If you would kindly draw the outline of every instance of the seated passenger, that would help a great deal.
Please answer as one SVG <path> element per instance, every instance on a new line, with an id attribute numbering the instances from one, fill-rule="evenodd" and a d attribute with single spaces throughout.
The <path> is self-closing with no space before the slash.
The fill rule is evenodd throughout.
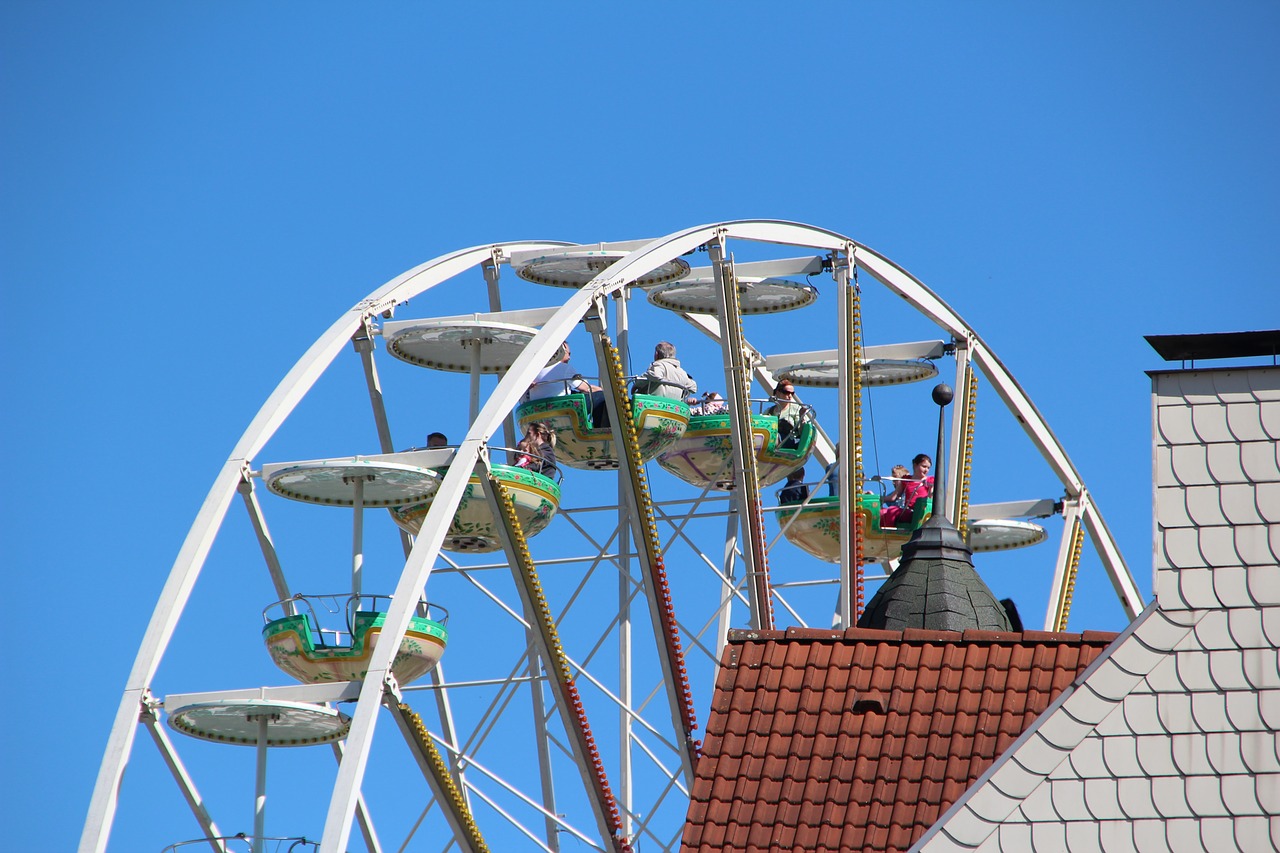
<path id="1" fill-rule="evenodd" d="M 556 437 L 546 422 L 533 422 L 527 428 L 526 434 L 517 445 L 518 454 L 514 465 L 550 477 L 556 473 L 557 466 L 554 448 Z"/>
<path id="2" fill-rule="evenodd" d="M 778 497 L 780 504 L 794 504 L 804 502 L 809 496 L 809 488 L 804 482 L 805 472 L 803 467 L 791 472 L 788 476 L 784 488 L 779 491 Z"/>
<path id="3" fill-rule="evenodd" d="M 537 442 L 533 437 L 530 432 L 526 432 L 526 434 L 517 442 L 513 456 L 512 465 L 516 467 L 527 468 L 533 463 L 534 457 L 538 455 L 538 449 Z"/>
<path id="4" fill-rule="evenodd" d="M 636 378 L 633 387 L 633 392 L 678 400 L 697 393 L 697 383 L 682 367 L 680 363 L 675 357 L 676 347 L 667 341 L 661 341 L 655 347 L 654 360 L 645 371 Z"/>
<path id="5" fill-rule="evenodd" d="M 609 422 L 602 389 L 585 381 L 569 364 L 570 358 L 570 347 L 567 341 L 562 346 L 560 361 L 541 370 L 523 397 L 527 401 L 543 399 L 575 393 L 586 394 L 593 413 L 593 428 L 608 427 Z"/>
<path id="6" fill-rule="evenodd" d="M 792 447 L 799 443 L 799 431 L 804 411 L 802 406 L 795 398 L 794 386 L 790 381 L 784 380 L 778 383 L 772 396 L 775 404 L 766 410 L 766 414 L 778 416 L 779 447 Z"/>
<path id="7" fill-rule="evenodd" d="M 922 453 L 913 458 L 913 469 L 911 477 L 906 480 L 902 493 L 902 506 L 890 505 L 881 509 L 881 527 L 899 526 L 910 522 L 914 514 L 914 505 L 920 498 L 929 499 L 935 479 L 927 474 L 932 466 L 932 459 L 926 454 Z"/>
<path id="8" fill-rule="evenodd" d="M 728 409 L 727 404 L 723 397 L 717 392 L 709 392 L 703 395 L 701 409 L 699 414 L 711 415 L 727 413 Z"/>
<path id="9" fill-rule="evenodd" d="M 891 481 L 894 487 L 890 495 L 882 498 L 881 509 L 890 506 L 905 507 L 905 492 L 907 487 L 909 471 L 906 467 L 899 464 L 894 466 L 891 470 Z"/>
<path id="10" fill-rule="evenodd" d="M 829 496 L 835 497 L 839 495 L 840 446 L 838 442 L 834 445 L 835 461 L 828 467 L 824 475 L 823 482 L 827 483 Z"/>

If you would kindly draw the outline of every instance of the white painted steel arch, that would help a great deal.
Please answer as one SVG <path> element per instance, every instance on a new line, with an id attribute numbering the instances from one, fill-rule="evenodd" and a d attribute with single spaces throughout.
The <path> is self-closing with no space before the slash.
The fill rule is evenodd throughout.
<path id="1" fill-rule="evenodd" d="M 333 853 L 346 849 L 392 660 L 439 555 L 449 523 L 473 472 L 488 467 L 487 446 L 536 374 L 585 316 L 606 314 L 606 300 L 654 268 L 717 240 L 738 240 L 803 247 L 852 257 L 857 265 L 907 301 L 955 339 L 968 341 L 972 360 L 980 366 L 1077 506 L 1128 615 L 1142 611 L 1142 601 L 1110 534 L 1066 452 L 1020 386 L 976 332 L 926 286 L 885 257 L 837 233 L 797 223 L 767 220 L 742 220 L 694 227 L 651 241 L 622 258 L 568 297 L 515 361 L 480 410 L 458 448 L 404 567 L 358 700 L 328 809 L 321 849 Z M 352 337 L 374 316 L 500 254 L 572 245 L 548 240 L 484 245 L 441 256 L 400 275 L 345 312 L 309 349 L 266 401 L 218 474 L 176 560 L 148 628 L 120 702 L 81 841 L 81 851 L 105 851 L 125 765 L 131 751 L 140 708 L 149 697 L 155 673 L 233 495 L 252 460 Z M 608 827 L 600 823 L 601 836 L 608 837 Z"/>
<path id="2" fill-rule="evenodd" d="M 180 550 L 148 626 L 122 696 L 96 783 L 80 846 L 81 852 L 106 850 L 124 770 L 131 752 L 143 700 L 148 696 L 158 666 L 246 467 L 368 318 L 383 312 L 492 257 L 495 248 L 510 252 L 562 246 L 561 242 L 535 241 L 478 246 L 444 255 L 398 275 L 355 305 L 331 325 L 303 355 L 267 399 L 220 470 Z"/>

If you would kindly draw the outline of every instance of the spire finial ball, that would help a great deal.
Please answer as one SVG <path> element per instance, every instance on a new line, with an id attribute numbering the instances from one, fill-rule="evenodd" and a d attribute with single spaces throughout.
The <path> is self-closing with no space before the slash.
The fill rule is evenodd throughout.
<path id="1" fill-rule="evenodd" d="M 932 389 L 932 398 L 935 404 L 944 407 L 952 402 L 954 395 L 953 389 L 945 383 L 940 383 Z"/>

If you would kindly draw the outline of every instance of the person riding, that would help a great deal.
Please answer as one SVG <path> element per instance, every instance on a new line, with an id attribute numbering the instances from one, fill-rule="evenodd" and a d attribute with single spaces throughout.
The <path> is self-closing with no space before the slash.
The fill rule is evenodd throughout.
<path id="1" fill-rule="evenodd" d="M 532 422 L 527 426 L 525 436 L 517 444 L 518 455 L 514 465 L 547 476 L 553 476 L 557 470 L 557 464 L 554 449 L 556 439 L 554 433 L 546 422 Z"/>
<path id="2" fill-rule="evenodd" d="M 913 468 L 911 477 L 905 481 L 905 485 L 902 491 L 902 506 L 893 505 L 882 508 L 881 515 L 881 527 L 894 526 L 910 522 L 914 515 L 914 506 L 917 500 L 929 498 L 934 484 L 934 477 L 928 475 L 932 465 L 932 460 L 927 454 L 921 453 L 914 457 L 912 461 Z"/>
<path id="3" fill-rule="evenodd" d="M 567 341 L 562 344 L 560 357 L 558 361 L 540 371 L 524 396 L 529 401 L 562 396 L 572 393 L 586 394 L 593 414 L 593 428 L 607 427 L 609 423 L 602 387 L 586 382 L 570 365 L 570 347 Z"/>
<path id="4" fill-rule="evenodd" d="M 703 395 L 700 414 L 709 415 L 722 414 L 727 413 L 728 409 L 727 404 L 723 397 L 717 392 L 712 391 Z"/>
<path id="5" fill-rule="evenodd" d="M 427 437 L 427 448 L 433 448 L 446 447 L 448 444 L 448 438 L 441 432 L 432 432 Z"/>
<path id="6" fill-rule="evenodd" d="M 800 440 L 798 431 L 803 415 L 803 406 L 796 400 L 794 386 L 789 380 L 783 380 L 777 383 L 772 398 L 775 402 L 765 413 L 778 417 L 779 447 L 794 445 Z"/>
<path id="7" fill-rule="evenodd" d="M 834 453 L 835 459 L 827 469 L 823 481 L 828 485 L 828 495 L 834 497 L 839 495 L 840 446 L 838 442 L 834 445 Z"/>
<path id="8" fill-rule="evenodd" d="M 567 341 L 561 345 L 559 360 L 539 371 L 525 395 L 526 400 L 535 400 L 561 396 L 571 393 L 590 393 L 602 389 L 585 381 L 570 365 L 570 347 Z"/>
<path id="9" fill-rule="evenodd" d="M 804 502 L 809 496 L 809 487 L 803 482 L 805 477 L 805 471 L 802 467 L 792 471 L 788 476 L 784 488 L 779 491 L 778 495 L 779 503 L 784 505 Z"/>
<path id="10" fill-rule="evenodd" d="M 674 345 L 666 341 L 661 341 L 655 346 L 654 359 L 645 372 L 636 377 L 633 387 L 634 392 L 678 400 L 697 393 L 697 383 L 682 367 L 679 361 L 675 358 L 676 350 Z"/>
<path id="11" fill-rule="evenodd" d="M 905 507 L 905 492 L 909 481 L 908 476 L 910 472 L 907 467 L 900 464 L 892 466 L 890 479 L 893 484 L 893 490 L 891 494 L 882 500 L 882 508 L 890 506 Z"/>

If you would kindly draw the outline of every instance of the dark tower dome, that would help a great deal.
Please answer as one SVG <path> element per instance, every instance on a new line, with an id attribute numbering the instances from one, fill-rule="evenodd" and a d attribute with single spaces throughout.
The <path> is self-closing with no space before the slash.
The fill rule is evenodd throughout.
<path id="1" fill-rule="evenodd" d="M 900 631 L 909 628 L 952 631 L 976 630 L 1012 631 L 1008 612 L 980 578 L 972 563 L 972 553 L 961 535 L 946 517 L 941 489 L 943 478 L 943 410 L 953 399 L 952 389 L 944 383 L 933 388 L 932 398 L 939 407 L 938 447 L 933 500 L 934 514 L 917 530 L 903 547 L 901 563 L 877 592 L 858 621 L 857 627 Z"/>
<path id="2" fill-rule="evenodd" d="M 974 629 L 997 631 L 1012 631 L 1007 612 L 973 568 L 971 553 L 960 534 L 944 516 L 934 515 L 922 526 L 903 547 L 903 558 L 899 567 L 884 583 L 867 606 L 857 627 L 900 631 L 907 628 L 955 631 Z"/>

